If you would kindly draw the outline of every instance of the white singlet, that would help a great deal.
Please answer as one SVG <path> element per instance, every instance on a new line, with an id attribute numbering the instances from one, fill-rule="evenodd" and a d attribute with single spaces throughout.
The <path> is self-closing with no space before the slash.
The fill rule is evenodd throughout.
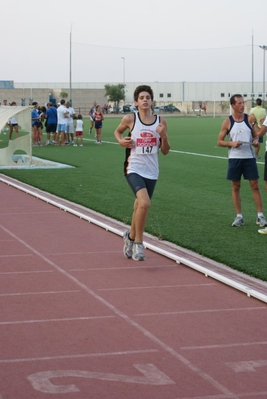
<path id="1" fill-rule="evenodd" d="M 134 147 L 131 149 L 126 149 L 125 174 L 136 173 L 145 178 L 156 180 L 158 177 L 159 172 L 158 161 L 158 153 L 160 145 L 160 135 L 155 131 L 160 121 L 160 117 L 155 114 L 155 121 L 151 124 L 145 124 L 140 119 L 139 113 L 137 111 L 134 115 L 134 125 L 132 131 L 128 134 L 134 142 Z"/>

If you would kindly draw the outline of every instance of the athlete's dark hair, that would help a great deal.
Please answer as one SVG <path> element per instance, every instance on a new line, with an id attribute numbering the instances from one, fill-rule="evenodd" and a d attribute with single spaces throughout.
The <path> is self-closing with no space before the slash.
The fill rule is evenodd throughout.
<path id="1" fill-rule="evenodd" d="M 256 99 L 256 104 L 260 106 L 262 105 L 262 100 L 259 98 Z"/>
<path id="2" fill-rule="evenodd" d="M 240 94 L 235 94 L 231 96 L 230 100 L 230 104 L 233 105 L 236 103 L 236 98 L 240 98 L 244 97 Z"/>
<path id="3" fill-rule="evenodd" d="M 134 94 L 134 101 L 138 101 L 139 94 L 142 92 L 148 92 L 150 95 L 153 102 L 153 100 L 154 96 L 153 91 L 150 86 L 144 85 L 140 85 L 142 86 L 139 86 L 135 89 Z"/>

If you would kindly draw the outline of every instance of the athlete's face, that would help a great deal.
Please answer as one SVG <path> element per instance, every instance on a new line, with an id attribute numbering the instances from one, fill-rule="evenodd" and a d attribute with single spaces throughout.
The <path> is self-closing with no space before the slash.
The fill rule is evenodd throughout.
<path id="1" fill-rule="evenodd" d="M 244 111 L 244 101 L 243 97 L 236 97 L 235 100 L 236 100 L 235 104 L 232 105 L 233 110 L 239 113 L 243 113 Z"/>
<path id="2" fill-rule="evenodd" d="M 138 100 L 135 102 L 135 106 L 142 109 L 150 109 L 152 105 L 152 101 L 151 97 L 149 93 L 144 91 L 144 92 L 139 93 Z"/>

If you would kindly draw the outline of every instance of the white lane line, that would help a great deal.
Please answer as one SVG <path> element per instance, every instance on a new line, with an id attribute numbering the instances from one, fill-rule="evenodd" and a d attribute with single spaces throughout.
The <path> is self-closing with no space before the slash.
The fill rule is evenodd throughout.
<path id="1" fill-rule="evenodd" d="M 0 297 L 17 296 L 35 295 L 43 295 L 58 294 L 73 293 L 77 292 L 78 293 L 82 291 L 78 290 L 67 290 L 65 291 L 56 291 L 34 292 L 29 292 L 21 293 L 23 292 L 17 293 L 12 293 L 0 294 Z"/>
<path id="2" fill-rule="evenodd" d="M 11 359 L 0 359 L 0 363 L 18 363 L 23 362 L 42 361 L 46 361 L 62 359 L 70 359 L 83 358 L 98 357 L 113 356 L 117 356 L 147 353 L 157 353 L 160 351 L 157 349 L 148 349 L 146 350 L 142 350 L 126 351 L 118 352 L 96 353 L 85 354 L 69 355 L 56 356 L 46 357 L 31 358 Z"/>
<path id="3" fill-rule="evenodd" d="M 264 310 L 266 313 L 266 307 L 247 307 L 245 308 L 241 308 L 221 309 L 207 309 L 201 310 L 183 311 L 163 312 L 152 313 L 148 313 L 136 314 L 134 316 L 142 317 L 151 316 L 164 316 L 182 314 L 186 314 L 205 313 L 228 312 L 238 311 L 237 312 L 243 311 L 247 311 Z"/>
<path id="4" fill-rule="evenodd" d="M 103 251 L 99 250 L 101 251 L 89 251 L 71 252 L 65 252 L 67 251 L 60 253 L 61 252 L 51 253 L 46 253 L 43 255 L 50 256 L 55 256 L 76 255 L 74 256 L 79 255 L 86 254 L 84 255 L 91 254 L 102 254 L 107 253 L 105 254 L 114 253 L 121 253 L 121 251 L 120 250 L 114 251 Z"/>
<path id="5" fill-rule="evenodd" d="M 201 378 L 223 393 L 228 395 L 231 394 L 233 399 L 237 399 L 237 396 L 231 392 L 223 385 L 190 361 L 171 347 L 162 341 L 150 332 L 117 308 L 109 302 L 103 298 L 83 283 L 46 257 L 23 240 L 18 237 L 13 233 L 4 227 L 0 226 L 3 230 L 31 251 L 56 269 L 61 274 L 66 277 L 102 304 L 127 323 L 132 327 L 136 329 L 149 339 L 155 344 L 156 344 L 173 357 L 179 361 L 185 366 L 195 373 Z"/>
<path id="6" fill-rule="evenodd" d="M 37 320 L 26 320 L 16 321 L 4 322 L 0 322 L 0 325 L 10 325 L 25 324 L 44 323 L 58 322 L 75 321 L 93 320 L 102 319 L 108 319 L 116 317 L 113 315 L 109 316 L 94 316 L 88 317 L 68 318 L 51 319 Z"/>
<path id="7" fill-rule="evenodd" d="M 262 398 L 265 399 L 267 398 L 267 391 L 263 391 L 259 392 L 258 391 L 256 392 L 251 392 L 241 393 L 237 393 L 235 396 L 231 394 L 229 395 L 225 394 L 211 395 L 200 396 L 188 397 L 189 396 L 185 397 L 174 398 L 177 399 L 231 399 L 235 398 L 239 399 L 246 398 L 250 399 L 253 398 L 257 399 L 256 398 L 264 397 Z"/>
<path id="8" fill-rule="evenodd" d="M 217 284 L 215 283 L 208 283 L 206 284 L 193 284 L 175 285 L 157 286 L 148 286 L 140 287 L 142 286 L 136 287 L 124 287 L 112 288 L 108 288 L 98 289 L 98 291 L 112 291 L 131 290 L 157 289 L 174 288 L 195 287 L 200 287 L 205 286 L 203 287 L 209 286 L 213 286 Z"/>
<path id="9" fill-rule="evenodd" d="M 40 270 L 38 271 L 20 271 L 4 272 L 0 272 L 0 275 L 9 275 L 26 274 L 31 274 L 48 273 L 54 273 L 54 270 Z"/>
<path id="10" fill-rule="evenodd" d="M 21 254 L 15 255 L 11 254 L 7 254 L 5 255 L 0 255 L 0 258 L 3 258 L 8 257 L 6 258 L 15 257 L 31 257 L 34 255 L 32 254 Z M 12 241 L 14 241 L 13 239 Z"/>
<path id="11" fill-rule="evenodd" d="M 199 350 L 214 349 L 238 347 L 247 346 L 267 345 L 267 341 L 260 342 L 256 342 L 252 341 L 253 342 L 241 343 L 223 344 L 210 345 L 200 346 L 181 347 L 179 348 L 182 350 Z"/>
<path id="12" fill-rule="evenodd" d="M 93 271 L 98 270 L 96 271 L 105 270 L 103 271 L 110 270 L 133 270 L 131 271 L 138 269 L 145 269 L 160 268 L 164 269 L 165 268 L 177 268 L 177 264 L 173 264 L 175 265 L 162 265 L 156 266 L 158 265 L 149 266 L 143 265 L 145 266 L 140 266 L 134 265 L 134 269 L 132 265 L 130 266 L 125 266 L 123 265 L 119 267 L 102 267 L 92 268 L 88 267 L 88 268 L 69 269 L 69 271 L 73 271 L 77 272 L 82 271 Z"/>

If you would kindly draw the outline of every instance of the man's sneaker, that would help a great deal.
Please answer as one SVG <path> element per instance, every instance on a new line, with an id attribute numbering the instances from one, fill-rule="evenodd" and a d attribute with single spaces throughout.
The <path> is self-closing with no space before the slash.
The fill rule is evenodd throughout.
<path id="1" fill-rule="evenodd" d="M 129 237 L 130 232 L 128 230 L 126 231 L 125 231 L 123 235 L 124 245 L 123 250 L 124 256 L 128 258 L 132 258 L 133 248 L 133 243 L 134 243 Z"/>
<path id="2" fill-rule="evenodd" d="M 261 227 L 267 226 L 267 222 L 264 216 L 265 215 L 262 215 L 258 217 L 256 221 L 256 224 L 260 226 Z"/>
<path id="3" fill-rule="evenodd" d="M 255 155 L 256 160 L 257 159 L 261 159 L 261 156 L 257 155 Z"/>
<path id="4" fill-rule="evenodd" d="M 143 261 L 145 260 L 144 249 L 144 245 L 141 243 L 135 243 L 133 244 L 133 248 L 132 259 L 133 259 L 137 261 Z"/>
<path id="5" fill-rule="evenodd" d="M 258 233 L 263 234 L 267 234 L 267 226 L 266 228 L 258 230 Z"/>
<path id="6" fill-rule="evenodd" d="M 239 216 L 237 216 L 231 226 L 233 227 L 237 227 L 242 226 L 244 225 L 244 221 L 243 217 Z"/>

